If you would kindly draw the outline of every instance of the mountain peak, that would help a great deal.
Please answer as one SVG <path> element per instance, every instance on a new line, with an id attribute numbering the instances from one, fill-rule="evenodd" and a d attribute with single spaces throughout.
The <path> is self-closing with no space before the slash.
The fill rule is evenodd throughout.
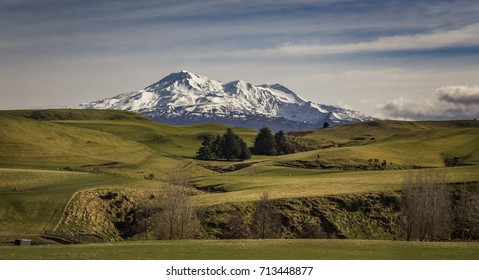
<path id="1" fill-rule="evenodd" d="M 203 77 L 191 72 L 184 70 L 183 70 L 179 72 L 175 72 L 168 75 L 157 82 L 147 87 L 146 89 L 151 88 L 163 87 L 167 87 L 170 86 L 176 82 L 177 83 L 184 83 L 182 84 L 189 83 L 193 80 L 203 80 L 208 78 L 204 77 Z"/>
<path id="2" fill-rule="evenodd" d="M 361 121 L 372 119 L 358 112 L 350 110 L 318 104 L 305 100 L 289 89 L 279 84 L 255 86 L 245 81 L 237 80 L 225 84 L 182 69 L 180 72 L 172 73 L 155 83 L 141 90 L 127 94 L 123 94 L 81 105 L 80 108 L 97 109 L 114 109 L 135 111 L 157 121 L 173 124 L 189 124 L 211 122 L 257 129 L 265 125 L 274 130 L 292 130 L 321 128 L 326 121 L 331 125 Z"/>

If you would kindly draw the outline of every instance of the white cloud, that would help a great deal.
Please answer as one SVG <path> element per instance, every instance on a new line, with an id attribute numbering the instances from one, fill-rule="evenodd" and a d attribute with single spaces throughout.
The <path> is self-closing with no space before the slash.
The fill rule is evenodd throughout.
<path id="1" fill-rule="evenodd" d="M 419 120 L 434 120 L 457 119 L 475 119 L 479 117 L 479 85 L 455 85 L 453 86 L 446 86 L 436 89 L 434 93 L 428 96 L 417 96 L 414 100 L 402 97 L 398 99 L 389 102 L 381 106 L 381 109 L 387 117 L 396 119 Z"/>

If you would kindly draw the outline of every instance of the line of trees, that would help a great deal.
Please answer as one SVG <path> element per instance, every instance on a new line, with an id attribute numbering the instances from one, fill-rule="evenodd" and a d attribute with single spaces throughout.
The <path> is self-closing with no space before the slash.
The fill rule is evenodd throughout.
<path id="1" fill-rule="evenodd" d="M 214 138 L 208 135 L 205 136 L 197 153 L 196 158 L 203 160 L 215 160 L 219 159 L 234 160 L 245 160 L 251 158 L 251 153 L 245 142 L 230 128 L 228 128 L 223 136 L 218 135 Z"/>
<path id="2" fill-rule="evenodd" d="M 274 134 L 271 131 L 268 127 L 263 127 L 258 133 L 255 139 L 253 148 L 250 150 L 247 146 L 246 142 L 236 134 L 234 132 L 231 128 L 228 128 L 222 136 L 218 135 L 215 137 L 208 135 L 204 136 L 201 146 L 197 152 L 196 158 L 202 160 L 217 160 L 221 159 L 232 160 L 245 160 L 251 158 L 251 153 L 270 156 L 288 154 L 295 152 L 295 145 L 289 140 L 284 132 L 280 131 Z"/>
<path id="3" fill-rule="evenodd" d="M 405 216 L 405 222 L 404 227 L 406 235 L 406 240 L 417 239 L 421 241 L 427 240 L 432 241 L 438 238 L 446 238 L 450 234 L 451 216 L 451 193 L 444 173 L 422 172 L 406 175 L 403 182 L 401 205 L 402 210 Z"/>
<path id="4" fill-rule="evenodd" d="M 479 185 L 462 183 L 455 186 L 453 190 L 453 227 L 452 238 L 463 240 L 475 240 L 479 239 Z"/>

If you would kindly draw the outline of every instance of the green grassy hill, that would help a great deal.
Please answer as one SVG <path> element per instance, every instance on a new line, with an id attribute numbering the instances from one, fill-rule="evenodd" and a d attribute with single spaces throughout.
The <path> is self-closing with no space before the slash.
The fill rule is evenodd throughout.
<path id="1" fill-rule="evenodd" d="M 41 170 L 21 169 L 8 169 L 0 168 L 0 241 L 2 236 L 33 236 L 41 234 L 46 231 L 53 230 L 62 217 L 66 204 L 77 191 L 86 188 L 100 186 L 103 184 L 111 184 L 121 179 L 115 176 L 100 174 L 94 174 L 75 172 Z"/>
<path id="2" fill-rule="evenodd" d="M 112 207 L 99 197 L 113 191 L 128 196 L 131 205 L 149 195 L 161 195 L 162 183 L 174 173 L 180 173 L 192 177 L 191 181 L 199 190 L 193 198 L 195 204 L 202 207 L 220 204 L 257 201 L 265 191 L 274 199 L 292 198 L 393 191 L 399 190 L 403 178 L 410 169 L 433 168 L 447 172 L 449 182 L 479 182 L 479 121 L 421 122 L 379 121 L 348 125 L 319 130 L 289 133 L 289 137 L 306 144 L 315 150 L 273 157 L 255 156 L 245 162 L 211 161 L 197 161 L 194 157 L 204 135 L 223 134 L 226 127 L 213 124 L 182 126 L 173 126 L 157 123 L 131 112 L 100 110 L 29 110 L 0 112 L 0 236 L 40 235 L 44 230 L 59 229 L 98 233 L 105 229 L 98 225 L 108 220 Z M 257 132 L 247 129 L 234 129 L 251 147 Z M 89 214 L 99 218 L 95 221 L 88 221 Z M 222 192 L 210 192 L 219 188 Z"/>
<path id="3" fill-rule="evenodd" d="M 162 180 L 179 170 L 193 176 L 213 174 L 213 172 L 193 163 L 193 158 L 200 144 L 202 136 L 206 134 L 214 135 L 223 133 L 226 127 L 218 125 L 204 125 L 175 127 L 156 123 L 136 114 L 120 111 L 74 110 L 43 110 L 37 111 L 0 111 L 0 179 L 0 236 L 29 235 L 37 235 L 56 227 L 70 198 L 81 189 L 127 189 L 138 190 L 140 194 L 157 192 L 161 190 Z M 256 132 L 239 128 L 237 132 L 251 142 Z M 145 180 L 152 173 L 154 180 Z"/>

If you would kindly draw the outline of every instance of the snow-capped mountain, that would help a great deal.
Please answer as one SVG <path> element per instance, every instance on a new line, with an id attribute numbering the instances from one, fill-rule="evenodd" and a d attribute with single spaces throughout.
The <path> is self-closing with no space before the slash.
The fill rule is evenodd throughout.
<path id="1" fill-rule="evenodd" d="M 218 81 L 186 71 L 182 71 L 178 73 L 172 73 L 159 81 L 143 89 L 134 92 L 121 94 L 116 96 L 80 105 L 80 108 L 89 109 L 112 109 L 134 111 L 154 120 L 165 123 L 174 124 L 219 123 L 232 126 L 247 127 L 257 129 L 267 125 L 273 130 L 295 130 L 320 128 L 326 122 L 332 125 L 371 120 L 372 118 L 359 112 L 335 106 L 317 104 L 304 99 L 282 85 L 253 85 L 244 81 L 235 81 L 223 84 Z"/>

